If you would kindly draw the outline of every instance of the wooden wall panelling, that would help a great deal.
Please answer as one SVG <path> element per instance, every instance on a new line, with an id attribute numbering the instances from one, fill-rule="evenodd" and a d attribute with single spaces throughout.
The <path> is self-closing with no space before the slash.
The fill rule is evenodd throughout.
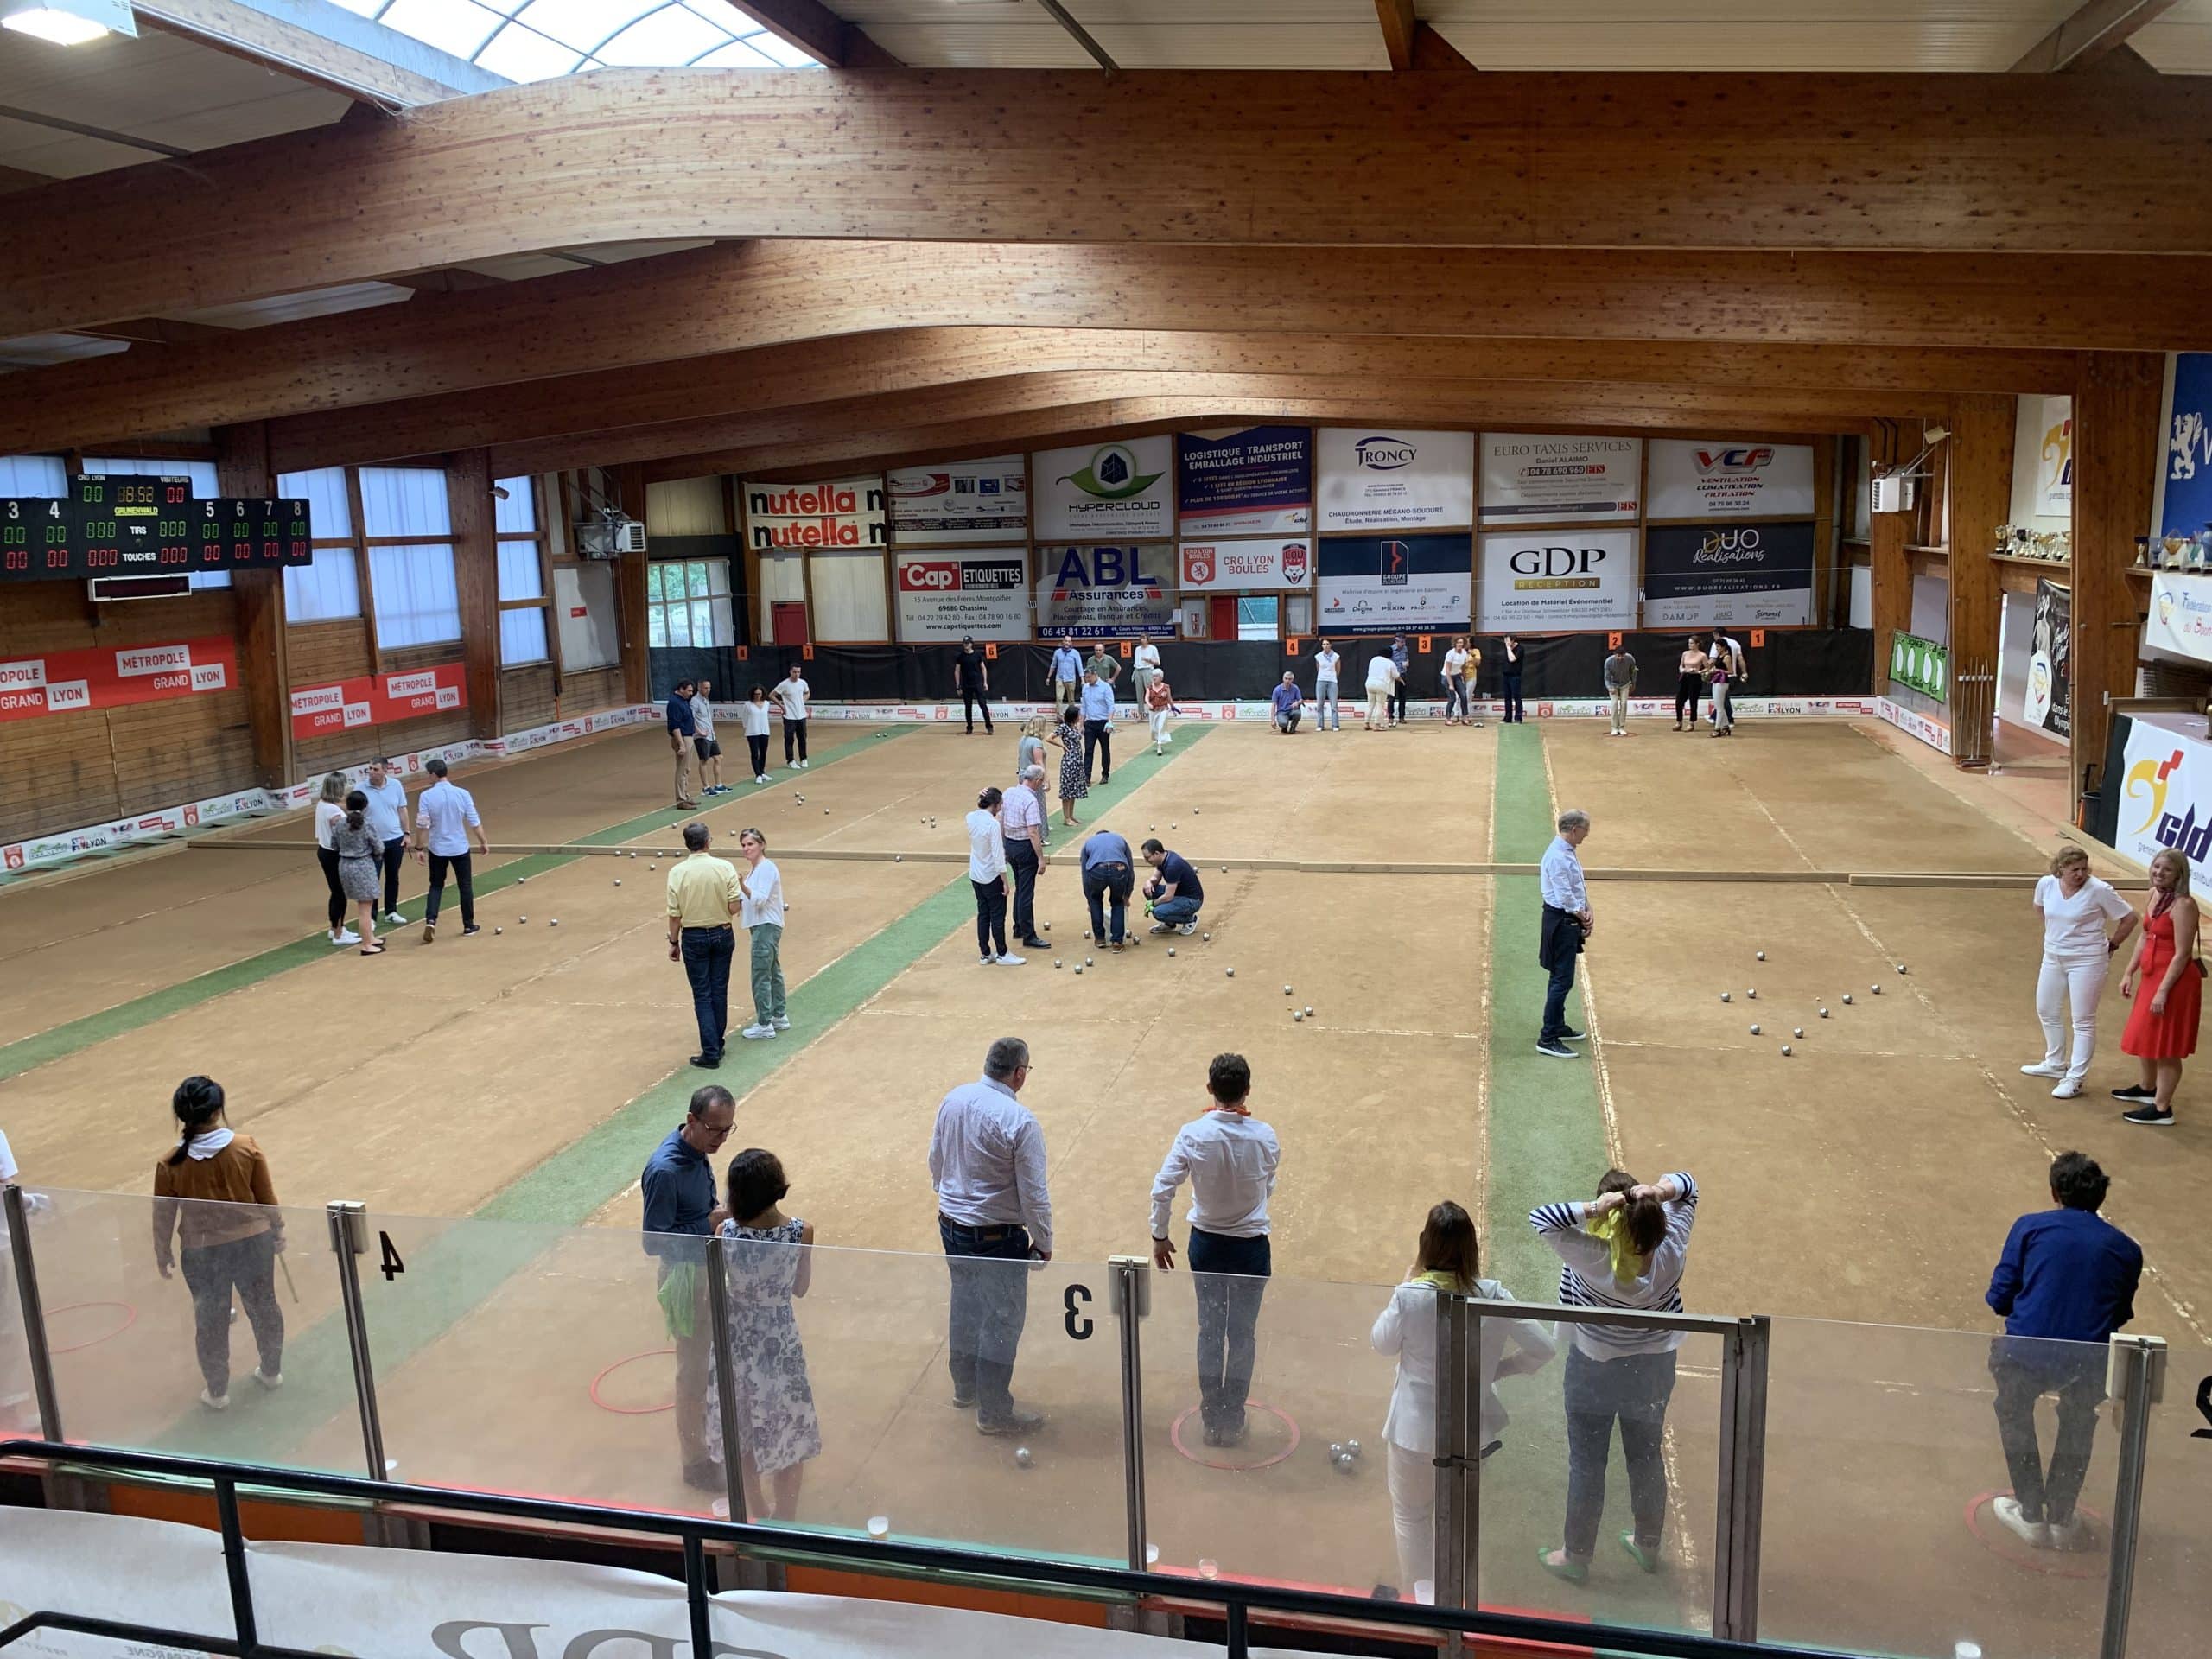
<path id="1" fill-rule="evenodd" d="M 2133 695 L 2143 611 L 2148 595 L 2132 586 L 2126 573 L 2134 562 L 2137 539 L 2150 532 L 2153 491 L 2166 454 L 2163 423 L 2163 359 L 2150 353 L 2098 353 L 2084 362 L 2073 403 L 2074 434 L 2071 750 L 2076 791 L 2096 786 L 2105 759 L 2110 701 Z"/>
<path id="2" fill-rule="evenodd" d="M 1948 505 L 1950 682 L 1955 715 L 1966 710 L 1974 715 L 1973 722 L 1954 718 L 1954 758 L 1961 766 L 1986 764 L 1989 755 L 2000 632 L 2001 596 L 1999 566 L 1987 556 L 1996 525 L 2009 520 L 2017 404 L 2013 397 L 1984 394 L 1955 397 L 1948 418 Z"/>
<path id="3" fill-rule="evenodd" d="M 283 571 L 255 569 L 232 573 L 236 607 L 236 645 L 250 736 L 249 776 L 256 785 L 271 790 L 291 783 L 293 762 L 284 577 Z M 274 493 L 276 475 L 270 464 L 266 423 L 219 428 L 215 435 L 218 485 L 226 494 L 256 496 Z"/>
<path id="4" fill-rule="evenodd" d="M 557 702 L 551 664 L 544 662 L 501 671 L 500 706 L 504 733 L 522 731 L 552 722 L 556 717 Z"/>
<path id="5" fill-rule="evenodd" d="M 491 473 L 488 453 L 480 447 L 447 456 L 445 471 L 461 633 L 461 649 L 467 675 L 471 735 L 480 738 L 497 736 L 504 728 L 501 718 L 500 630 L 497 551 Z"/>
<path id="6" fill-rule="evenodd" d="M 1872 513 L 1869 526 L 1872 625 L 1874 635 L 1874 681 L 1877 690 L 1886 693 L 1889 688 L 1888 670 L 1893 633 L 1910 631 L 1911 617 L 1911 575 L 1906 550 L 1916 516 L 1909 512 Z M 1918 447 L 1916 426 L 1901 430 L 1895 423 L 1879 423 L 1871 439 L 1876 470 L 1909 460 Z"/>
<path id="7" fill-rule="evenodd" d="M 561 719 L 613 708 L 629 701 L 623 668 L 608 666 L 567 675 L 556 715 Z"/>
<path id="8" fill-rule="evenodd" d="M 154 162 L 14 193 L 15 235 L 0 251 L 0 337 L 49 332 L 558 246 L 677 238 L 1102 243 L 1280 243 L 1615 249 L 1695 238 L 1710 248 L 1938 249 L 2056 254 L 2088 247 L 2156 255 L 2212 250 L 2212 202 L 2171 187 L 2212 130 L 2212 88 L 2185 76 L 2131 83 L 2124 99 L 2083 76 L 2040 81 L 2031 99 L 1999 76 L 1491 73 L 1473 99 L 1461 76 L 1260 72 L 886 71 L 843 75 L 671 70 L 615 71 L 424 105 L 403 122 L 345 123 L 195 155 L 193 191 L 178 193 L 171 167 Z M 350 193 L 346 213 L 324 211 L 334 180 Z M 1077 185 L 1065 163 L 1078 149 L 1086 161 Z"/>

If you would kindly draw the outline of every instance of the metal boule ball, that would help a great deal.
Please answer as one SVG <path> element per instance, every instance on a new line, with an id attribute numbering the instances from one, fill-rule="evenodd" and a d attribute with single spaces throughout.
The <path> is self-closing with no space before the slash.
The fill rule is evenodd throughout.
<path id="1" fill-rule="evenodd" d="M 1762 1030 L 1758 1024 L 1755 1023 L 1749 1027 L 1750 1034 L 1756 1036 L 1759 1035 Z"/>
<path id="2" fill-rule="evenodd" d="M 1166 950 L 1166 955 L 1171 958 L 1176 956 L 1176 952 L 1175 948 L 1171 946 Z"/>
<path id="3" fill-rule="evenodd" d="M 1294 1022 L 1302 1022 L 1303 1015 L 1300 1010 L 1293 1009 L 1291 1013 Z"/>
<path id="4" fill-rule="evenodd" d="M 1724 991 L 1720 995 L 1719 1000 L 1726 1004 L 1732 1001 L 1731 993 Z"/>
<path id="5" fill-rule="evenodd" d="M 1801 1039 L 1804 1037 L 1804 1029 L 1801 1027 L 1793 1027 L 1793 1036 Z"/>
<path id="6" fill-rule="evenodd" d="M 1765 959 L 1765 954 L 1764 950 L 1760 950 L 1756 953 L 1756 960 L 1763 963 Z"/>
<path id="7" fill-rule="evenodd" d="M 1846 1005 L 1851 1005 L 1853 1002 L 1853 997 L 1851 994 L 1845 994 L 1842 998 L 1842 1002 Z"/>
<path id="8" fill-rule="evenodd" d="M 1033 1465 L 1034 1459 L 1031 1449 L 1026 1446 L 1017 1448 L 1014 1453 L 1014 1459 L 1018 1466 L 1027 1469 Z"/>
<path id="9" fill-rule="evenodd" d="M 1225 976 L 1233 978 L 1236 971 L 1233 967 L 1225 969 Z"/>
<path id="10" fill-rule="evenodd" d="M 1881 994 L 1881 985 L 1878 982 L 1870 987 L 1872 993 L 1878 995 Z"/>
<path id="11" fill-rule="evenodd" d="M 1781 1046 L 1781 1053 L 1786 1058 L 1792 1053 L 1791 1045 L 1785 1044 Z"/>
<path id="12" fill-rule="evenodd" d="M 1344 1453 L 1344 1446 L 1340 1442 L 1329 1443 L 1328 1454 L 1332 1459 L 1342 1457 Z"/>
<path id="13" fill-rule="evenodd" d="M 1363 1453 L 1361 1442 L 1357 1440 L 1351 1440 L 1344 1442 L 1344 1450 L 1351 1458 L 1357 1459 Z"/>

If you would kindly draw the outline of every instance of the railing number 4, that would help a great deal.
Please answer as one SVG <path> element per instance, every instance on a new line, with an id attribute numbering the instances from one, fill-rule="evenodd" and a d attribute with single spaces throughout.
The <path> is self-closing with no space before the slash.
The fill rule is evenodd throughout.
<path id="1" fill-rule="evenodd" d="M 404 1262 L 397 1250 L 388 1232 L 380 1230 L 378 1235 L 380 1251 L 379 1270 L 387 1282 L 405 1272 Z"/>

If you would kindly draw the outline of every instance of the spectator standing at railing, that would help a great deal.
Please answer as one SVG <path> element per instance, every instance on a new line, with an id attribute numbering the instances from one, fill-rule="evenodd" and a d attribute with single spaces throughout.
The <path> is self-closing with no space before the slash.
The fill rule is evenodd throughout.
<path id="1" fill-rule="evenodd" d="M 2057 1208 L 2022 1216 L 2012 1227 L 1986 1297 L 1990 1307 L 2005 1319 L 2006 1336 L 1993 1342 L 1988 1365 L 1997 1387 L 1995 1409 L 2013 1491 L 1992 1505 L 1999 1522 L 2037 1548 L 2084 1549 L 2094 1541 L 2075 1506 L 2088 1471 L 2098 1408 L 2105 1397 L 2107 1339 L 2131 1321 L 2144 1258 L 2137 1243 L 2098 1214 L 2110 1182 L 2095 1160 L 2071 1150 L 2053 1160 L 2049 1187 Z M 2037 1402 L 2045 1393 L 2057 1396 L 2057 1434 L 2047 1471 L 2042 1459 L 2035 1420 Z"/>
<path id="2" fill-rule="evenodd" d="M 1623 1547 L 1646 1573 L 1657 1571 L 1669 1496 L 1662 1441 L 1682 1333 L 1617 1325 L 1575 1324 L 1563 1379 L 1569 1465 L 1564 1547 L 1539 1553 L 1545 1570 L 1574 1583 L 1586 1580 L 1604 1509 L 1607 1466 L 1615 1422 L 1618 1425 L 1630 1486 L 1634 1526 L 1618 1535 Z M 1594 1201 L 1548 1204 L 1531 1213 L 1530 1224 L 1563 1260 L 1558 1300 L 1569 1307 L 1678 1314 L 1684 1312 L 1680 1287 L 1700 1192 L 1688 1173 L 1675 1173 L 1648 1186 L 1616 1168 L 1601 1178 Z"/>
<path id="3" fill-rule="evenodd" d="M 748 1520 L 794 1521 L 806 1463 L 823 1451 L 817 1414 L 793 1302 L 810 1289 L 815 1229 L 810 1222 L 784 1215 L 779 1205 L 789 1189 L 779 1160 L 764 1148 L 747 1148 L 733 1158 L 728 1169 L 726 1216 L 718 1231 L 724 1241 L 730 1353 L 741 1419 L 735 1439 Z M 729 1456 L 715 1374 L 721 1357 L 711 1351 L 707 1403 L 709 1448 L 719 1460 Z"/>
<path id="4" fill-rule="evenodd" d="M 706 1084 L 692 1093 L 684 1121 L 669 1134 L 646 1162 L 641 1179 L 644 1250 L 658 1261 L 657 1293 L 677 1358 L 674 1413 L 683 1483 L 696 1490 L 721 1493 L 726 1488 L 709 1447 L 705 1424 L 712 1325 L 706 1296 L 703 1241 L 728 1216 L 717 1201 L 716 1182 L 710 1160 L 733 1131 L 735 1112 L 734 1096 L 719 1084 Z"/>
<path id="5" fill-rule="evenodd" d="M 194 1306 L 196 1357 L 206 1384 L 200 1402 L 213 1412 L 229 1408 L 230 1331 L 233 1288 L 251 1325 L 259 1357 L 254 1380 L 266 1391 L 281 1387 L 285 1324 L 275 1289 L 276 1257 L 284 1248 L 283 1223 L 265 1158 L 251 1138 L 235 1134 L 225 1119 L 225 1091 L 213 1079 L 194 1075 L 177 1085 L 171 1104 L 181 1129 L 179 1145 L 155 1166 L 152 1222 L 156 1265 L 165 1280 L 181 1267 Z"/>

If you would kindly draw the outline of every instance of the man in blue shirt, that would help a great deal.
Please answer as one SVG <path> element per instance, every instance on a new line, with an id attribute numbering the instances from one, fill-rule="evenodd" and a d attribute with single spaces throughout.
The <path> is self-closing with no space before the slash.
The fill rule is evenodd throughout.
<path id="1" fill-rule="evenodd" d="M 675 804 L 678 809 L 691 810 L 699 805 L 690 789 L 690 763 L 697 728 L 691 704 L 696 683 L 687 677 L 676 683 L 665 705 L 666 722 L 675 758 Z"/>
<path id="2" fill-rule="evenodd" d="M 1079 703 L 1084 721 L 1084 766 L 1086 783 L 1110 781 L 1111 762 L 1110 737 L 1115 703 L 1112 685 L 1093 671 L 1086 670 Z M 1093 779 L 1094 756 L 1103 756 L 1103 774 Z"/>
<path id="3" fill-rule="evenodd" d="M 1990 1307 L 2005 1319 L 2006 1336 L 1993 1342 L 1988 1365 L 1997 1385 L 1995 1409 L 2013 1491 L 1992 1504 L 1999 1522 L 2036 1548 L 2079 1550 L 2093 1542 L 2075 1506 L 2088 1469 L 2098 1405 L 2103 1402 L 2108 1338 L 2131 1320 L 2144 1257 L 2137 1243 L 2097 1214 L 2110 1185 L 2099 1164 L 2079 1151 L 2061 1154 L 2050 1166 L 2050 1192 L 2059 1208 L 2024 1216 L 2013 1224 L 1986 1297 Z M 2037 1402 L 2046 1392 L 2057 1395 L 2057 1433 L 2047 1471 L 2042 1460 L 2035 1419 Z"/>
<path id="4" fill-rule="evenodd" d="M 694 1489 L 721 1493 L 727 1484 L 707 1447 L 706 1405 L 712 1329 L 707 1299 L 702 1240 L 717 1230 L 728 1213 L 717 1200 L 717 1182 L 709 1160 L 733 1132 L 735 1107 L 731 1093 L 719 1085 L 708 1084 L 693 1092 L 685 1120 L 653 1152 L 642 1173 L 644 1249 L 658 1261 L 658 1291 L 677 1359 L 674 1412 L 684 1482 Z"/>
<path id="5" fill-rule="evenodd" d="M 1194 867 L 1179 854 L 1166 849 L 1156 837 L 1142 842 L 1143 858 L 1157 873 L 1155 880 L 1147 886 L 1145 895 L 1152 901 L 1153 934 L 1178 931 L 1187 936 L 1196 931 L 1196 920 L 1204 899 L 1204 889 Z"/>
<path id="6" fill-rule="evenodd" d="M 1083 663 L 1072 634 L 1064 634 L 1062 643 L 1052 655 L 1050 671 L 1056 709 L 1061 709 L 1076 703 L 1079 696 Z"/>
<path id="7" fill-rule="evenodd" d="M 1294 734 L 1300 723 L 1302 709 L 1302 694 L 1291 671 L 1282 674 L 1281 683 L 1274 689 L 1272 697 L 1274 720 L 1278 730 L 1286 734 Z"/>
<path id="8" fill-rule="evenodd" d="M 1081 880 L 1090 918 L 1090 937 L 1101 944 L 1108 942 L 1107 919 L 1101 899 L 1111 903 L 1111 948 L 1117 951 L 1124 949 L 1127 907 L 1134 885 L 1134 862 L 1128 841 L 1118 834 L 1101 829 L 1085 840 L 1080 849 Z"/>
<path id="9" fill-rule="evenodd" d="M 1591 830 L 1590 816 L 1577 808 L 1562 811 L 1556 820 L 1557 836 L 1544 855 L 1540 868 L 1542 909 L 1540 925 L 1539 963 L 1550 975 L 1536 1052 L 1552 1058 L 1580 1058 L 1568 1043 L 1585 1039 L 1586 1033 L 1567 1025 L 1565 1015 L 1567 997 L 1573 986 L 1576 960 L 1594 923 L 1577 849 Z"/>

